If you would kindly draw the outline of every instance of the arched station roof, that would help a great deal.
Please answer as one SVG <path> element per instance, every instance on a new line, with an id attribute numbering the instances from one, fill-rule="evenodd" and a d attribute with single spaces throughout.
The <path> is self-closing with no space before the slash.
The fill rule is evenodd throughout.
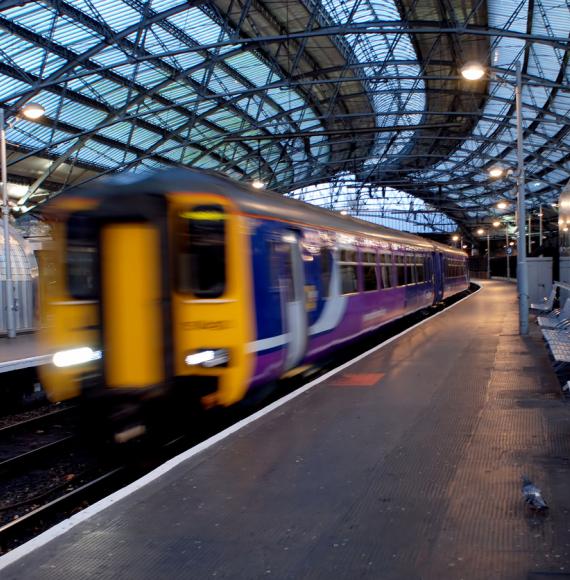
<path id="1" fill-rule="evenodd" d="M 570 176 L 570 85 L 568 72 L 570 7 L 562 0 L 79 0 L 0 0 L 0 100 L 8 120 L 8 165 L 10 192 L 18 208 L 32 207 L 64 189 L 119 171 L 139 171 L 172 166 L 191 166 L 218 170 L 239 179 L 261 178 L 269 187 L 285 194 L 352 176 L 352 195 L 380 199 L 388 187 L 417 196 L 465 228 L 504 211 L 495 209 L 499 200 L 513 201 L 514 177 L 492 181 L 486 171 L 493 165 L 516 167 L 515 66 L 518 60 L 522 65 L 524 148 L 529 208 L 554 203 Z M 458 72 L 469 60 L 484 63 L 489 73 L 482 81 L 466 81 Z M 40 103 L 47 113 L 33 122 L 18 114 L 28 102 Z"/>

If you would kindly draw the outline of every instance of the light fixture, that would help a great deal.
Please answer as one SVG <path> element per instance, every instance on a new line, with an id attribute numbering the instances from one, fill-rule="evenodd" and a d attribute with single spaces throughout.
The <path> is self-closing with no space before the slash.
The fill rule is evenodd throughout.
<path id="1" fill-rule="evenodd" d="M 456 242 L 459 241 L 459 235 L 456 234 L 452 236 L 452 241 Z"/>
<path id="2" fill-rule="evenodd" d="M 227 349 L 205 349 L 203 350 L 195 351 L 185 357 L 185 363 L 189 366 L 201 366 L 207 368 L 212 368 L 218 366 L 227 366 L 229 359 L 229 353 Z"/>
<path id="3" fill-rule="evenodd" d="M 346 215 L 348 214 L 347 210 L 341 210 L 340 213 L 342 215 Z"/>
<path id="4" fill-rule="evenodd" d="M 497 206 L 498 209 L 506 209 L 507 207 L 507 203 L 503 201 L 498 203 Z"/>
<path id="5" fill-rule="evenodd" d="M 265 187 L 265 183 L 259 179 L 255 178 L 257 179 L 254 179 L 251 185 L 256 189 L 261 189 Z"/>
<path id="6" fill-rule="evenodd" d="M 503 175 L 504 171 L 504 170 L 501 166 L 495 165 L 496 166 L 492 166 L 489 170 L 489 173 L 490 177 L 495 178 L 501 177 Z"/>
<path id="7" fill-rule="evenodd" d="M 493 224 L 494 227 L 498 227 L 502 224 L 498 221 L 494 221 Z"/>
<path id="8" fill-rule="evenodd" d="M 466 80 L 470 80 L 474 81 L 479 80 L 483 77 L 485 73 L 485 69 L 480 63 L 472 61 L 465 64 L 461 69 L 461 74 Z"/>
<path id="9" fill-rule="evenodd" d="M 30 102 L 23 106 L 21 110 L 22 115 L 29 119 L 34 120 L 41 118 L 45 113 L 45 109 L 42 105 L 38 103 Z"/>
<path id="10" fill-rule="evenodd" d="M 482 235 L 486 232 L 484 230 L 483 228 L 479 228 L 477 231 L 477 234 Z"/>
<path id="11" fill-rule="evenodd" d="M 468 247 L 465 243 L 462 247 L 463 249 L 467 249 Z"/>
<path id="12" fill-rule="evenodd" d="M 516 243 L 512 241 L 510 242 L 509 243 L 510 246 L 514 246 L 515 244 Z"/>

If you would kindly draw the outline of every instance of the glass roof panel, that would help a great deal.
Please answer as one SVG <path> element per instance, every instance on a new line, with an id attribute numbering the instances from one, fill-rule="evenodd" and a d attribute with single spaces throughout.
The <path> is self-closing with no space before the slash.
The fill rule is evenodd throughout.
<path id="1" fill-rule="evenodd" d="M 173 161 L 239 172 L 232 162 L 253 175 L 261 167 L 282 191 L 293 186 L 293 179 L 319 179 L 345 170 L 394 182 L 401 173 L 404 183 L 425 182 L 426 191 L 473 196 L 465 204 L 487 203 L 504 186 L 487 182 L 486 169 L 494 162 L 515 165 L 514 62 L 521 58 L 524 64 L 523 112 L 525 132 L 524 150 L 529 178 L 549 179 L 548 188 L 555 192 L 561 172 L 570 152 L 567 128 L 570 111 L 570 91 L 564 44 L 569 28 L 568 6 L 558 0 L 489 0 L 483 12 L 489 30 L 507 29 L 509 35 L 485 36 L 494 77 L 477 97 L 483 111 L 473 130 L 468 122 L 480 113 L 475 106 L 467 115 L 445 111 L 450 119 L 470 129 L 444 132 L 450 141 L 423 145 L 429 130 L 413 131 L 422 122 L 428 101 L 422 66 L 435 58 L 430 74 L 451 75 L 465 54 L 451 46 L 449 34 L 433 32 L 434 52 L 430 52 L 421 34 L 410 33 L 400 24 L 403 18 L 394 0 L 332 0 L 281 7 L 275 3 L 243 13 L 242 31 L 234 30 L 241 17 L 236 5 L 228 19 L 209 1 L 193 6 L 185 0 L 101 0 L 26 2 L 0 11 L 10 33 L 0 35 L 0 54 L 4 66 L 0 79 L 0 99 L 9 105 L 23 104 L 22 94 L 44 105 L 47 117 L 39 123 L 18 122 L 9 131 L 12 147 L 62 154 L 77 141 L 61 127 L 92 132 L 92 137 L 78 154 L 77 164 L 116 171 L 132 163 L 134 153 L 143 150 L 151 157 L 136 165 L 136 171 L 166 163 L 161 155 Z M 256 43 L 261 36 L 303 31 L 304 18 L 313 10 L 309 19 L 311 37 Z M 374 147 L 366 149 L 371 134 L 349 133 L 352 127 L 367 129 L 374 123 L 379 127 L 399 126 L 407 130 L 376 133 Z M 343 31 L 342 25 L 378 22 L 378 30 Z M 268 133 L 282 138 L 231 142 L 226 135 L 259 137 Z M 319 27 L 340 25 L 338 30 L 321 41 Z M 300 139 L 290 134 L 299 131 L 328 133 Z M 302 9 L 303 17 L 283 20 L 283 14 Z M 295 82 L 287 85 L 287 67 L 295 67 Z M 167 50 L 176 54 L 136 62 L 145 55 L 161 55 Z M 392 22 L 397 33 L 382 34 L 382 26 Z M 168 19 L 156 21 L 157 13 L 169 11 Z M 333 84 L 347 72 L 351 82 Z M 233 39 L 223 48 L 204 47 Z M 419 163 L 405 160 L 426 153 Z M 130 34 L 124 38 L 112 36 L 126 29 Z M 512 36 L 530 32 L 542 38 Z M 455 81 L 452 77 L 441 81 L 451 87 Z M 277 81 L 283 88 L 263 88 Z M 110 140 L 117 141 L 117 148 L 103 144 Z M 421 51 L 422 64 L 417 62 L 416 48 Z M 473 37 L 469 50 L 482 39 Z M 86 50 L 97 47 L 84 61 Z M 109 125 L 94 131 L 108 118 Z M 203 151 L 186 144 L 199 143 Z M 358 150 L 359 160 L 350 158 Z M 245 36 L 252 40 L 240 45 Z"/>
<path id="2" fill-rule="evenodd" d="M 116 31 L 121 31 L 141 21 L 141 14 L 136 10 L 128 6 L 126 3 L 119 0 L 98 0 L 94 2 L 90 0 L 73 0 L 73 6 L 96 20 L 105 22 L 106 25 L 111 27 Z"/>
<path id="3" fill-rule="evenodd" d="M 0 100 L 9 102 L 11 100 L 9 97 L 14 94 L 28 89 L 30 85 L 14 78 L 6 75 L 0 74 Z"/>

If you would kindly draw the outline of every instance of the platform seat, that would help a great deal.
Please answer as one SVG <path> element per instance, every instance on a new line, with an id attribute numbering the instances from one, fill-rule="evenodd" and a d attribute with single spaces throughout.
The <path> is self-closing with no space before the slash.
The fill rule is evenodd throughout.
<path id="1" fill-rule="evenodd" d="M 556 297 L 556 293 L 559 286 L 558 283 L 554 283 L 551 291 L 549 296 L 544 298 L 544 302 L 538 303 L 531 303 L 530 308 L 536 310 L 543 312 L 547 312 L 552 311 L 554 305 L 554 301 Z"/>
<path id="2" fill-rule="evenodd" d="M 555 362 L 555 368 L 558 368 L 569 363 L 570 363 L 570 332 L 565 329 L 548 329 L 542 329 L 542 333 L 547 343 Z"/>
<path id="3" fill-rule="evenodd" d="M 554 329 L 556 328 L 561 329 L 570 326 L 570 299 L 567 299 L 561 309 L 556 309 L 547 314 L 537 316 L 537 322 L 541 328 Z"/>

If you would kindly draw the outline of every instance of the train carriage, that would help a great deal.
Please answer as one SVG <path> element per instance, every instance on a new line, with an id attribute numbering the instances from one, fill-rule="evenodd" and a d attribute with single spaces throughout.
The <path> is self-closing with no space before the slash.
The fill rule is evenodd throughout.
<path id="1" fill-rule="evenodd" d="M 402 316 L 427 307 L 469 286 L 465 253 L 415 236 L 344 216 L 271 193 L 260 192 L 218 175 L 190 170 L 174 170 L 131 181 L 119 179 L 57 197 L 45 209 L 54 226 L 54 247 L 48 259 L 55 277 L 43 280 L 42 314 L 45 325 L 41 338 L 53 352 L 53 363 L 43 371 L 43 382 L 52 400 L 76 397 L 105 400 L 119 441 L 140 432 L 138 407 L 182 388 L 205 407 L 230 405 L 243 399 L 250 390 L 318 361 L 338 348 Z"/>

